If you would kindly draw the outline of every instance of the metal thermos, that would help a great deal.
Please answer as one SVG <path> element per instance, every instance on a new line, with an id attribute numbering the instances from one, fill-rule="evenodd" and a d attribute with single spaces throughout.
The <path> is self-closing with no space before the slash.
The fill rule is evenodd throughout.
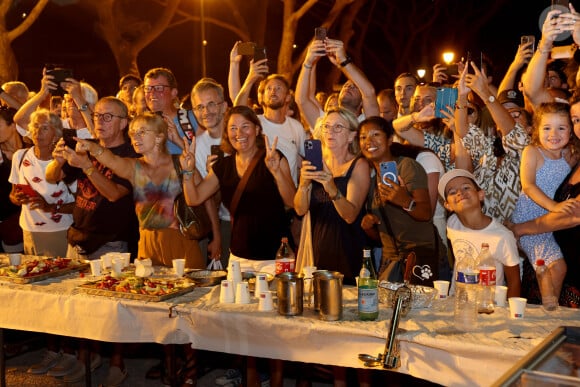
<path id="1" fill-rule="evenodd" d="M 302 275 L 294 272 L 285 272 L 276 275 L 277 283 L 278 311 L 280 315 L 291 316 L 303 314 L 303 290 L 304 284 Z"/>
<path id="2" fill-rule="evenodd" d="M 339 272 L 322 270 L 313 273 L 314 299 L 315 310 L 319 312 L 319 319 L 327 321 L 336 321 L 342 319 L 342 311 L 343 307 L 342 302 L 342 288 L 344 275 Z"/>

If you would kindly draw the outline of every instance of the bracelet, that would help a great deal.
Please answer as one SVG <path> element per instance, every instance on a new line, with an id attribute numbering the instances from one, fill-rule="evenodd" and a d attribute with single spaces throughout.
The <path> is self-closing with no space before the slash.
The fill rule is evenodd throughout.
<path id="1" fill-rule="evenodd" d="M 339 64 L 339 67 L 344 67 L 353 62 L 352 58 L 349 56 L 347 56 L 345 60 Z"/>
<path id="2" fill-rule="evenodd" d="M 98 157 L 98 156 L 102 155 L 105 149 L 104 147 L 100 147 L 98 151 L 94 153 L 91 152 L 94 157 Z"/>
<path id="3" fill-rule="evenodd" d="M 343 196 L 340 190 L 338 189 L 337 188 L 337 193 L 336 193 L 333 198 L 332 196 L 331 199 L 332 201 L 336 201 L 343 197 Z"/>
<path id="4" fill-rule="evenodd" d="M 90 177 L 94 172 L 96 167 L 92 166 L 84 169 L 83 170 L 83 171 L 87 177 Z"/>
<path id="5" fill-rule="evenodd" d="M 182 173 L 184 175 L 190 176 L 193 175 L 194 170 L 193 172 L 193 170 L 188 171 L 190 170 L 182 170 L 181 174 Z"/>
<path id="6" fill-rule="evenodd" d="M 312 69 L 313 67 L 312 65 L 308 65 L 305 63 L 303 63 L 303 67 L 307 69 Z"/>

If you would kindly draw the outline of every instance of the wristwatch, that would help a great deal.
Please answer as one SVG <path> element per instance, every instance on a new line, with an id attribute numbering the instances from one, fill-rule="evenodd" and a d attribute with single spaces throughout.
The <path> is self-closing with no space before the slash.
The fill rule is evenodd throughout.
<path id="1" fill-rule="evenodd" d="M 495 96 L 491 95 L 490 95 L 487 100 L 490 103 L 492 103 L 496 101 L 496 100 Z"/>
<path id="2" fill-rule="evenodd" d="M 344 67 L 349 64 L 353 62 L 352 58 L 349 56 L 347 56 L 345 60 L 339 64 L 340 67 Z"/>
<path id="3" fill-rule="evenodd" d="M 86 104 L 82 104 L 79 108 L 79 111 L 84 111 L 88 110 L 88 103 L 84 103 Z"/>
<path id="4" fill-rule="evenodd" d="M 407 208 L 403 207 L 404 210 L 408 212 L 412 212 L 415 209 L 416 203 L 412 198 Z"/>

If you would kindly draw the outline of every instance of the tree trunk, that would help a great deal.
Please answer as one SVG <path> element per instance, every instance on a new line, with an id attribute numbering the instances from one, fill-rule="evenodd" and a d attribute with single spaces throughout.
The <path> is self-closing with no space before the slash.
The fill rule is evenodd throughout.
<path id="1" fill-rule="evenodd" d="M 0 34 L 0 51 L 3 55 L 0 55 L 0 83 L 4 83 L 8 81 L 13 81 L 18 79 L 18 75 L 19 73 L 17 61 L 11 46 L 11 43 L 8 39 L 7 34 L 3 33 L 5 34 Z"/>

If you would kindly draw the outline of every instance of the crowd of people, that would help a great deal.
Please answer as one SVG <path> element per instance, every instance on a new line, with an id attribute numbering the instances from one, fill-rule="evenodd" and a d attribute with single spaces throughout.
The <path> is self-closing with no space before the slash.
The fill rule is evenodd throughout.
<path id="1" fill-rule="evenodd" d="M 156 264 L 171 267 L 173 258 L 186 258 L 186 268 L 205 268 L 213 259 L 226 266 L 234 260 L 255 271 L 273 271 L 276 252 L 282 237 L 289 237 L 295 247 L 307 241 L 316 268 L 342 272 L 346 284 L 355 284 L 364 246 L 372 246 L 379 278 L 400 283 L 407 254 L 414 251 L 423 270 L 414 282 L 431 286 L 434 279 L 454 279 L 454 262 L 466 255 L 478 256 L 482 243 L 487 243 L 496 261 L 498 286 L 507 284 L 509 296 L 522 295 L 552 311 L 558 305 L 580 307 L 580 262 L 575 245 L 580 223 L 579 189 L 580 88 L 577 82 L 578 64 L 573 60 L 550 60 L 550 53 L 557 35 L 568 30 L 580 46 L 580 16 L 571 5 L 569 14 L 556 10 L 549 12 L 535 51 L 531 42 L 518 45 L 514 60 L 496 87 L 492 61 L 458 63 L 459 73 L 450 75 L 442 65 L 434 66 L 432 83 L 420 82 L 411 72 L 398 75 L 391 89 L 376 91 L 372 83 L 348 55 L 342 41 L 328 38 L 311 42 L 293 90 L 291 81 L 279 74 L 271 74 L 267 59 L 250 60 L 248 75 L 241 81 L 239 41 L 231 49 L 227 92 L 215 79 L 201 78 L 183 99 L 171 69 L 151 68 L 142 79 L 134 74 L 121 77 L 118 95 L 98 97 L 93 86 L 69 77 L 58 84 L 48 70 L 43 73 L 40 90 L 31 94 L 22 82 L 7 82 L 0 90 L 1 193 L 4 200 L 0 214 L 0 235 L 3 251 L 94 260 L 108 252 L 132 252 L 134 259 L 149 258 Z M 28 371 L 63 376 L 66 381 L 80 380 L 85 373 L 83 355 L 98 359 L 98 347 L 80 350 L 78 360 L 66 340 L 50 340 L 46 357 Z M 183 192 L 188 206 L 204 205 L 211 221 L 211 236 L 193 241 L 182 234 L 172 209 L 175 197 Z M 346 81 L 337 94 L 315 89 L 317 63 L 327 59 L 340 70 Z M 106 385 L 120 385 L 126 376 L 121 346 L 115 346 Z M 321 140 L 322 166 L 317 166 L 304 157 L 306 139 Z M 438 112 L 434 106 L 441 87 L 457 89 L 457 101 Z M 544 260 L 553 280 L 536 279 L 537 260 Z M 383 164 L 395 163 L 397 176 L 384 177 Z M 195 371 L 185 368 L 183 384 L 195 384 Z M 345 374 L 335 369 L 335 385 L 346 384 Z M 185 351 L 190 368 L 195 368 L 195 352 Z"/>

